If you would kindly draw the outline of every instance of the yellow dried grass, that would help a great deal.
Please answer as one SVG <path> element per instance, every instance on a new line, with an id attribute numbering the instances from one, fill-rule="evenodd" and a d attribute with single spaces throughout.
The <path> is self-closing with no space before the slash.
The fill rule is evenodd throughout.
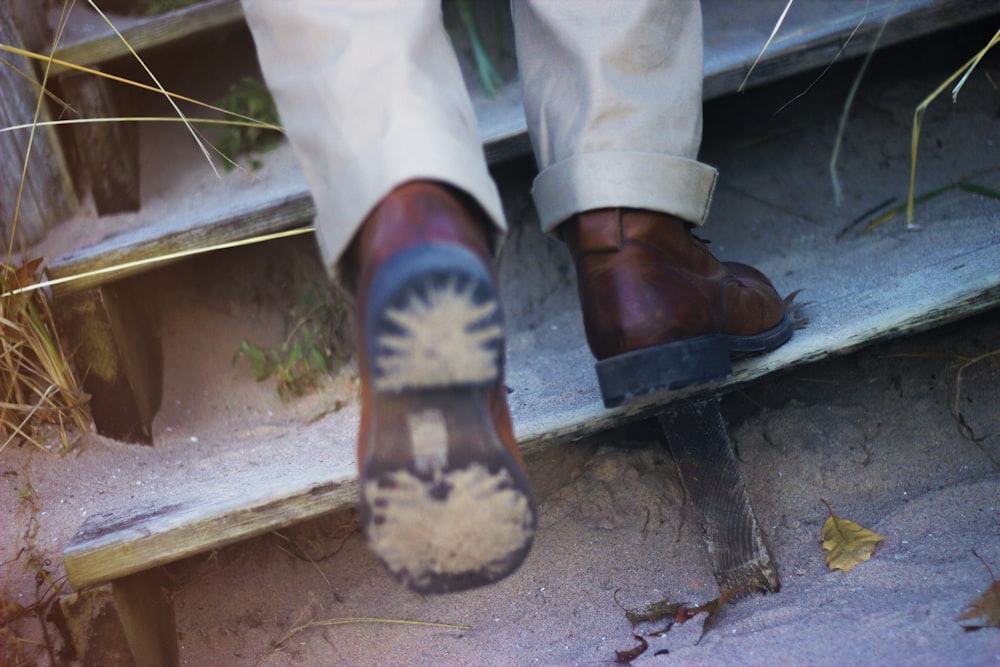
<path id="1" fill-rule="evenodd" d="M 19 437 L 45 449 L 33 436 L 39 424 L 51 424 L 59 426 L 63 452 L 70 447 L 65 427 L 72 423 L 80 432 L 89 430 L 91 421 L 86 397 L 66 359 L 68 355 L 53 323 L 52 314 L 44 291 L 35 291 L 0 298 L 0 428 L 4 435 L 0 451 Z M 0 283 L 7 292 L 38 282 L 38 260 L 16 268 L 8 264 L 0 265 Z"/>
<path id="2" fill-rule="evenodd" d="M 164 94 L 179 117 L 169 119 L 186 125 L 208 161 L 212 163 L 207 147 L 192 126 L 193 121 L 182 113 L 175 100 L 185 101 L 239 118 L 235 120 L 199 119 L 204 123 L 245 124 L 281 131 L 280 127 L 256 121 L 198 101 L 166 91 L 130 45 L 130 51 L 156 85 L 150 86 L 52 58 L 61 37 L 72 2 L 67 1 L 63 6 L 51 52 L 44 55 L 0 43 L 0 51 L 43 62 L 42 80 L 37 82 L 8 60 L 0 59 L 0 66 L 10 67 L 33 82 L 39 92 L 35 113 L 30 123 L 4 128 L 0 132 L 27 130 L 29 136 L 23 160 L 21 181 L 10 222 L 11 230 L 5 261 L 0 266 L 0 434 L 0 451 L 20 437 L 47 451 L 34 437 L 38 425 L 49 423 L 58 426 L 64 452 L 71 446 L 66 427 L 71 424 L 81 431 L 90 431 L 92 421 L 88 410 L 88 400 L 68 360 L 70 356 L 57 333 L 45 288 L 52 283 L 40 280 L 39 260 L 17 265 L 13 259 L 14 241 L 34 136 L 38 127 L 51 124 L 63 124 L 80 121 L 39 122 L 44 99 L 53 97 L 47 86 L 50 67 L 54 64 Z M 87 1 L 128 46 L 128 43 L 92 0 Z M 138 118 L 106 119 L 86 119 L 82 122 L 115 122 L 125 120 L 165 120 Z M 154 258 L 153 263 L 171 258 Z"/>

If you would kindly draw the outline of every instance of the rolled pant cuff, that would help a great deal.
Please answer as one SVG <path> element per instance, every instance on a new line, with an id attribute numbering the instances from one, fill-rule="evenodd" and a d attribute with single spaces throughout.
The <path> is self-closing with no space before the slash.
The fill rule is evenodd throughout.
<path id="1" fill-rule="evenodd" d="M 609 151 L 580 154 L 552 165 L 542 171 L 535 179 L 532 192 L 543 230 L 550 233 L 560 224 L 577 213 L 598 208 L 617 207 L 648 209 L 670 214 L 699 226 L 705 222 L 718 174 L 714 168 L 692 159 L 662 154 L 627 151 Z"/>

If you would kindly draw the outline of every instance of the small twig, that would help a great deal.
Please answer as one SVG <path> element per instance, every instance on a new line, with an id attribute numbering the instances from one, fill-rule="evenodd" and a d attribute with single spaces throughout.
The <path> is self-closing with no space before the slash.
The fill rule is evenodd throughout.
<path id="1" fill-rule="evenodd" d="M 1000 358 L 1000 350 L 994 350 L 970 359 L 965 359 L 956 372 L 954 380 L 954 393 L 951 408 L 951 412 L 957 428 L 960 435 L 976 444 L 979 449 L 985 454 L 995 468 L 1000 470 L 1000 463 L 985 446 L 983 442 L 987 436 L 977 437 L 974 431 L 965 420 L 960 408 L 961 390 L 963 372 L 970 367 L 984 360 L 992 358 Z"/>
<path id="2" fill-rule="evenodd" d="M 306 630 L 317 627 L 326 627 L 339 625 L 369 623 L 376 624 L 386 624 L 416 626 L 461 630 L 471 630 L 472 626 L 413 620 L 366 617 L 345 617 L 310 621 L 296 624 L 279 640 L 273 644 L 273 650 L 280 648 L 290 639 L 296 635 Z M 299 619 L 305 614 L 300 614 Z M 303 611 L 307 611 L 309 605 Z"/>

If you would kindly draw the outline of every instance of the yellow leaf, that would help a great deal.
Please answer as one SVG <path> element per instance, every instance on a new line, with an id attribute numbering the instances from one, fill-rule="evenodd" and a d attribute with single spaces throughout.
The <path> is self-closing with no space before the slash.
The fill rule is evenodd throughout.
<path id="1" fill-rule="evenodd" d="M 823 526 L 823 549 L 829 552 L 826 556 L 826 563 L 831 570 L 838 569 L 848 573 L 856 564 L 869 560 L 877 545 L 883 541 L 884 537 L 865 528 L 854 522 L 835 516 L 829 504 L 824 500 L 830 515 Z"/>
<path id="2" fill-rule="evenodd" d="M 959 620 L 974 620 L 978 623 L 964 626 L 968 630 L 978 629 L 982 627 L 994 626 L 1000 628 L 1000 581 L 994 581 L 990 587 L 983 591 L 983 593 L 967 605 L 967 609 L 959 616 Z"/>
<path id="3" fill-rule="evenodd" d="M 993 580 L 991 586 L 984 590 L 982 594 L 968 604 L 966 610 L 957 619 L 962 620 L 972 620 L 977 622 L 961 626 L 968 631 L 972 631 L 991 626 L 1000 628 L 1000 582 L 994 578 L 992 571 L 984 559 L 973 550 L 974 555 L 983 563 Z"/>

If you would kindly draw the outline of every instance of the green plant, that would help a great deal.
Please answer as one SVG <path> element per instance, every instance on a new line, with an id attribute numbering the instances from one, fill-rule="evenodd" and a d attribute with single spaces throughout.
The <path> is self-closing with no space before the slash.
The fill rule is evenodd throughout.
<path id="1" fill-rule="evenodd" d="M 265 85 L 258 79 L 252 76 L 245 76 L 231 86 L 225 95 L 219 99 L 218 106 L 240 115 L 254 118 L 269 125 L 278 126 L 280 122 L 274 101 Z M 253 151 L 260 152 L 270 150 L 276 147 L 282 135 L 275 130 L 253 125 L 229 125 L 214 142 L 214 147 L 224 155 L 235 156 Z M 262 164 L 258 159 L 250 158 L 251 169 L 258 169 Z M 226 170 L 232 169 L 232 165 L 227 163 Z"/>
<path id="2" fill-rule="evenodd" d="M 457 6 L 460 19 L 467 34 L 472 50 L 480 82 L 489 98 L 496 98 L 499 90 L 504 82 L 483 44 L 479 34 L 479 27 L 475 8 L 471 0 L 457 0 Z"/>
<path id="3" fill-rule="evenodd" d="M 275 376 L 278 394 L 284 399 L 304 394 L 314 389 L 321 377 L 336 370 L 347 356 L 344 341 L 347 322 L 347 307 L 343 302 L 333 299 L 314 283 L 307 290 L 300 301 L 288 315 L 292 325 L 288 334 L 280 344 L 270 347 L 262 346 L 243 338 L 233 357 L 233 364 L 246 357 L 254 379 L 259 382 Z"/>

